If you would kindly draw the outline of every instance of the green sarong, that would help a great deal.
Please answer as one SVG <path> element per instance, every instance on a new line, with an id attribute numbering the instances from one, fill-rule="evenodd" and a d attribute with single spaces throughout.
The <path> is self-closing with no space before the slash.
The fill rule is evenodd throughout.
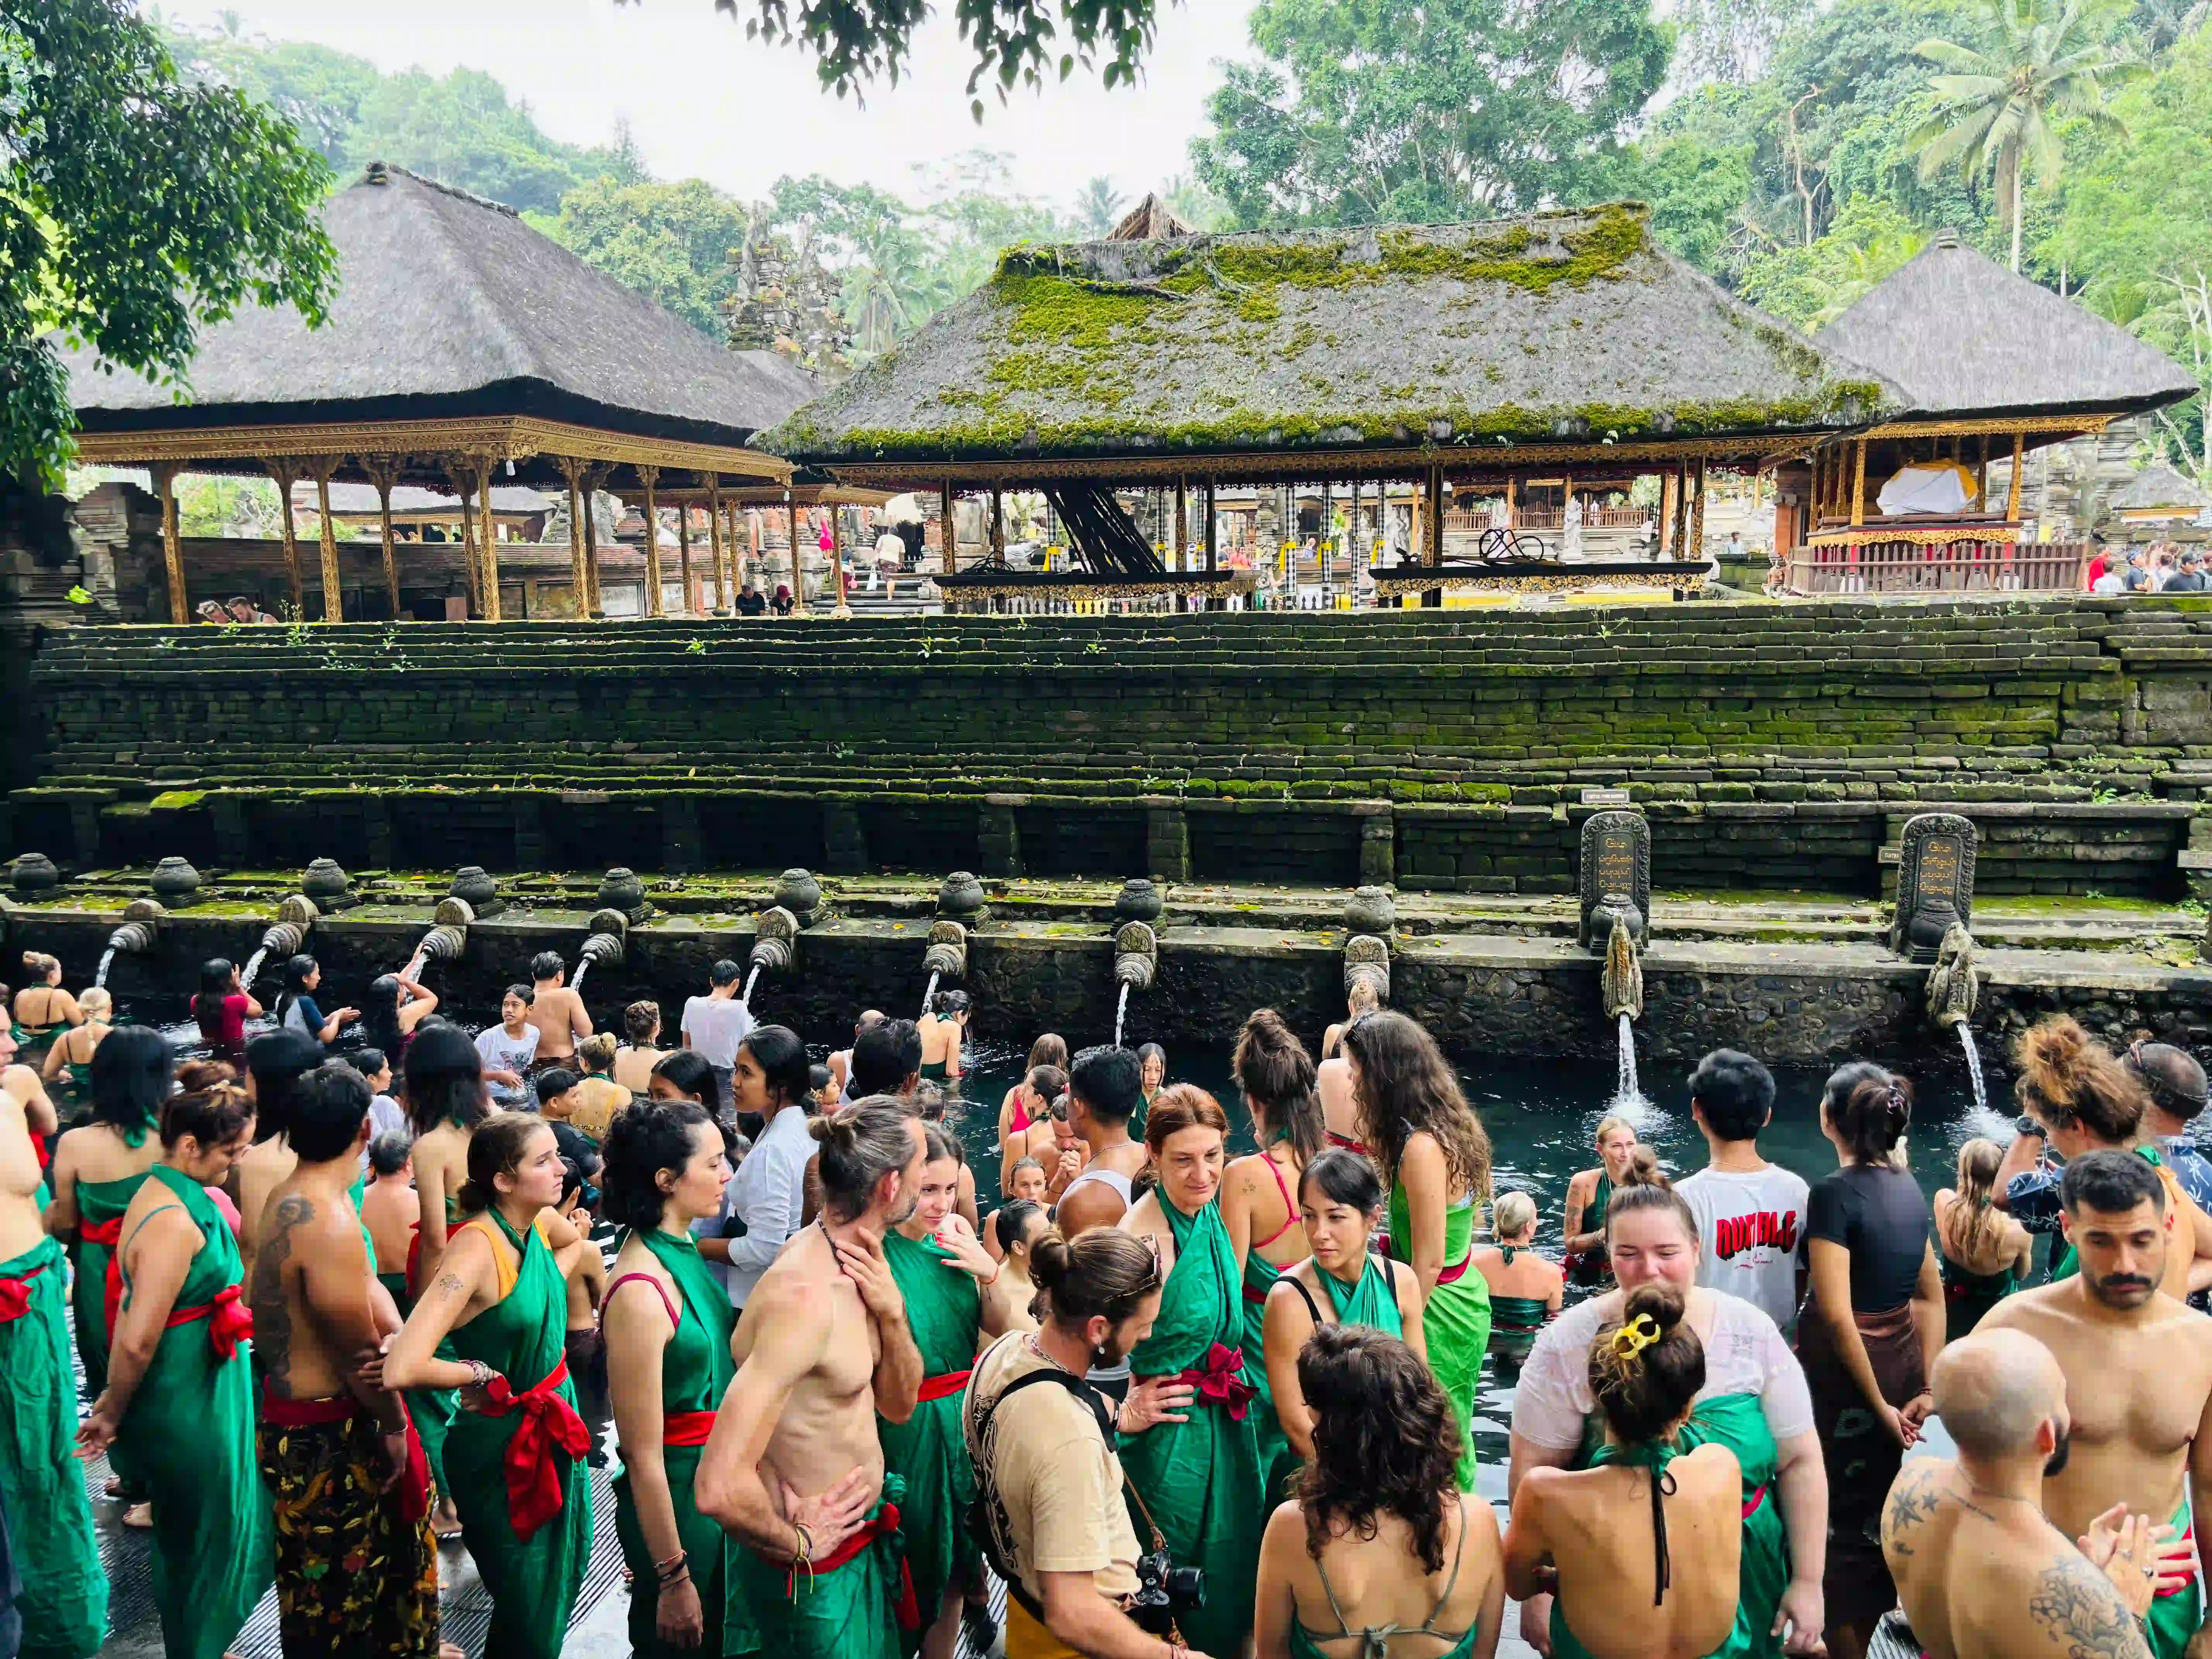
<path id="1" fill-rule="evenodd" d="M 96 1400 L 106 1386 L 110 1335 L 106 1314 L 106 1283 L 117 1239 L 115 1231 L 146 1176 L 144 1172 L 112 1182 L 77 1181 L 75 1190 L 80 1221 L 79 1238 L 72 1252 L 73 1280 L 72 1303 L 78 1347 L 89 1396 Z"/>
<path id="2" fill-rule="evenodd" d="M 1243 1354 L 1241 1297 L 1234 1251 L 1214 1202 L 1188 1218 L 1161 1194 L 1159 1205 L 1172 1231 L 1176 1254 L 1152 1334 L 1128 1355 L 1133 1378 L 1181 1375 L 1199 1388 L 1182 1424 L 1163 1423 L 1120 1441 L 1125 1475 L 1164 1536 L 1174 1564 L 1201 1567 L 1207 1579 L 1207 1605 L 1179 1621 L 1193 1648 L 1216 1656 L 1238 1654 L 1251 1629 L 1259 1545 L 1267 1522 L 1257 1427 L 1249 1408 L 1252 1392 L 1245 1375 L 1258 1358 Z M 1140 1545 L 1151 1547 L 1144 1513 L 1131 1504 Z"/>
<path id="3" fill-rule="evenodd" d="M 118 1431 L 133 1475 L 149 1491 L 153 1515 L 152 1589 L 168 1659 L 220 1659 L 274 1581 L 272 1503 L 259 1474 L 250 1341 L 240 1340 L 227 1358 L 216 1343 L 238 1290 L 242 1261 L 229 1225 L 201 1186 L 167 1164 L 156 1164 L 149 1174 L 174 1197 L 136 1224 L 166 1208 L 181 1207 L 204 1237 L 178 1293 L 171 1319 L 196 1309 L 207 1311 L 166 1328 Z M 127 1274 L 121 1308 L 130 1307 Z"/>
<path id="4" fill-rule="evenodd" d="M 1599 1445 L 1585 1462 L 1586 1468 L 1626 1462 L 1644 1468 L 1651 1480 L 1659 1480 L 1670 1463 L 1692 1448 L 1680 1437 L 1675 1444 L 1642 1447 L 1632 1458 L 1623 1455 L 1623 1449 L 1610 1443 Z M 1589 1650 L 1574 1634 L 1565 1618 L 1564 1597 L 1554 1597 L 1551 1611 L 1549 1627 L 1553 1659 L 1595 1659 Z M 1614 1587 L 1604 1587 L 1598 1591 L 1601 1598 L 1614 1593 Z M 1640 1495 L 1636 1501 L 1640 1505 L 1646 1500 Z"/>
<path id="5" fill-rule="evenodd" d="M 1279 1419 L 1265 1363 L 1264 1336 L 1265 1306 L 1269 1291 L 1280 1275 L 1279 1269 L 1261 1256 L 1256 1243 L 1248 1249 L 1242 1288 L 1242 1346 L 1246 1358 L 1246 1377 L 1257 1395 L 1251 1413 L 1255 1426 L 1261 1468 L 1270 1473 L 1263 1495 L 1270 1506 L 1282 1495 L 1274 1478 L 1286 1465 L 1294 1470 L 1297 1463 Z"/>
<path id="6" fill-rule="evenodd" d="M 674 1445 L 665 1438 L 660 1454 L 680 1540 L 702 1606 L 707 1639 L 699 1649 L 678 1649 L 660 1642 L 656 1633 L 655 1558 L 643 1535 L 627 1465 L 614 1479 L 617 1533 L 634 1580 L 629 1625 L 634 1652 L 641 1659 L 729 1659 L 758 1651 L 760 1641 L 748 1609 L 738 1595 L 732 1565 L 739 1547 L 731 1536 L 698 1510 L 693 1491 L 703 1444 Z M 653 1230 L 634 1235 L 676 1280 L 681 1317 L 661 1356 L 664 1434 L 681 1418 L 691 1418 L 687 1428 L 702 1427 L 697 1418 L 712 1419 L 735 1372 L 729 1344 L 736 1317 L 719 1277 L 702 1261 L 691 1240 Z"/>
<path id="7" fill-rule="evenodd" d="M 1782 1638 L 1771 1633 L 1791 1571 L 1787 1535 L 1774 1486 L 1779 1454 L 1766 1422 L 1758 1395 L 1735 1394 L 1699 1400 L 1676 1441 L 1684 1452 L 1707 1443 L 1724 1444 L 1735 1454 L 1741 1468 L 1744 1497 L 1737 1619 L 1730 1638 L 1713 1659 L 1780 1659 Z"/>
<path id="8" fill-rule="evenodd" d="M 1431 1370 L 1452 1405 L 1462 1439 L 1457 1480 L 1462 1492 L 1474 1490 L 1477 1460 L 1472 1433 L 1472 1417 L 1492 1319 L 1488 1283 L 1469 1267 L 1476 1207 L 1471 1197 L 1446 1209 L 1443 1267 L 1437 1286 L 1425 1299 L 1422 1310 L 1424 1334 Z M 1411 1264 L 1413 1243 L 1410 1212 L 1402 1185 L 1394 1185 L 1390 1200 L 1390 1249 L 1396 1259 Z"/>
<path id="9" fill-rule="evenodd" d="M 975 1355 L 981 1312 L 979 1288 L 969 1273 L 947 1266 L 951 1255 L 933 1239 L 911 1240 L 894 1228 L 883 1237 L 885 1257 L 904 1299 L 908 1325 L 920 1352 L 925 1379 L 914 1415 L 902 1425 L 878 1418 L 879 1438 L 887 1468 L 905 1483 L 901 1513 L 906 1560 L 921 1623 L 926 1629 L 938 1619 L 946 1592 L 963 1593 L 980 1560 L 980 1548 L 967 1529 L 968 1514 L 975 1495 L 974 1467 L 966 1449 L 962 1422 L 967 1378 Z"/>
<path id="10" fill-rule="evenodd" d="M 1980 1275 L 1959 1266 L 1938 1249 L 1938 1266 L 1946 1296 L 1947 1340 L 1955 1340 L 1971 1333 L 1996 1304 L 2020 1288 L 2020 1281 L 2010 1264 L 1996 1273 Z"/>
<path id="11" fill-rule="evenodd" d="M 458 1391 L 447 1389 L 412 1389 L 405 1391 L 407 1407 L 425 1454 L 426 1462 L 439 1495 L 447 1498 L 452 1494 L 444 1464 L 444 1449 L 449 1428 L 457 1410 Z M 404 1316 L 412 1309 L 419 1286 L 421 1239 L 418 1222 L 403 1281 L 411 1287 L 409 1296 L 396 1298 Z M 435 1358 L 457 1364 L 459 1358 L 449 1334 L 434 1349 Z M 461 1218 L 453 1200 L 447 1201 L 448 1243 Z"/>
<path id="12" fill-rule="evenodd" d="M 866 1527 L 834 1555 L 810 1570 L 766 1559 L 748 1548 L 738 1549 L 732 1561 L 740 1599 L 752 1610 L 764 1654 L 771 1659 L 899 1659 L 909 1642 L 918 1642 L 921 1630 L 903 1631 L 900 1613 L 903 1583 L 897 1506 L 904 1496 L 902 1482 L 887 1472 L 881 1501 Z M 908 1606 L 908 1620 L 918 1618 L 918 1610 Z"/>
<path id="13" fill-rule="evenodd" d="M 526 1413 L 519 1407 L 501 1417 L 474 1411 L 457 1412 L 445 1437 L 445 1464 L 468 1549 L 494 1604 L 484 1651 L 504 1659 L 559 1659 L 572 1610 L 589 1558 L 592 1532 L 589 1485 L 576 1452 L 555 1441 L 548 1448 L 562 1497 L 558 1509 L 525 1539 L 510 1515 L 505 1456 Z M 459 1359 L 481 1361 L 507 1381 L 518 1400 L 564 1366 L 568 1288 L 551 1252 L 534 1226 L 519 1237 L 495 1210 L 485 1212 L 520 1256 L 515 1280 L 503 1298 L 451 1334 Z M 564 1380 L 551 1394 L 574 1417 L 575 1397 L 573 1382 Z M 562 1419 L 556 1404 L 550 1419 Z"/>
<path id="14" fill-rule="evenodd" d="M 1316 1275 L 1327 1291 L 1338 1323 L 1376 1328 L 1394 1338 L 1404 1339 L 1402 1319 L 1389 1263 L 1371 1252 L 1364 1254 L 1361 1277 L 1351 1285 L 1316 1266 Z M 1288 1498 L 1290 1485 L 1303 1464 L 1286 1443 L 1271 1466 L 1267 1496 L 1269 1505 Z M 1303 1280 L 1291 1280 L 1299 1291 L 1304 1291 Z"/>
<path id="15" fill-rule="evenodd" d="M 2185 1650 L 2204 1621 L 2201 1576 L 2192 1576 L 2188 1583 L 2176 1591 L 2154 1597 L 2143 1620 L 2148 1643 L 2154 1659 L 2181 1659 Z M 2192 1518 L 2186 1494 L 2171 1522 L 2178 1540 L 2191 1536 Z"/>
<path id="16" fill-rule="evenodd" d="M 5 1510 L 21 1582 L 22 1654 L 27 1659 L 88 1659 L 101 1648 L 107 1624 L 108 1585 L 100 1563 L 82 1471 L 75 1455 L 76 1391 L 70 1363 L 64 1253 L 57 1239 L 48 1237 L 0 1268 L 0 1507 Z"/>

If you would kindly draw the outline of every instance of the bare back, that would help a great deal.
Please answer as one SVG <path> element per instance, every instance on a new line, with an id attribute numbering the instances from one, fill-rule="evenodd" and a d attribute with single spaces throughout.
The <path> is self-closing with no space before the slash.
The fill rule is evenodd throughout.
<path id="1" fill-rule="evenodd" d="M 1358 1109 L 1348 1060 L 1340 1054 L 1321 1060 L 1316 1071 L 1316 1092 L 1321 1101 L 1326 1131 L 1339 1140 L 1357 1145 L 1362 1140 L 1358 1121 Z"/>
<path id="2" fill-rule="evenodd" d="M 646 1047 L 631 1047 L 617 1050 L 611 1073 L 614 1082 L 630 1091 L 634 1097 L 643 1097 L 648 1093 L 652 1070 L 663 1056 L 665 1051 Z"/>
<path id="3" fill-rule="evenodd" d="M 578 993 L 566 987 L 537 988 L 528 1019 L 539 1029 L 537 1060 L 567 1058 L 574 1054 L 577 1040 L 591 1034 L 591 1024 Z"/>
<path id="4" fill-rule="evenodd" d="M 830 1488 L 857 1467 L 866 1471 L 871 1491 L 880 1491 L 884 1464 L 875 1420 L 873 1380 L 881 1350 L 880 1334 L 853 1284 L 842 1273 L 827 1237 L 817 1226 L 794 1236 L 763 1275 L 738 1321 L 732 1340 L 733 1354 L 741 1370 L 759 1343 L 785 1340 L 781 1322 L 825 1310 L 830 1327 L 818 1360 L 792 1386 L 761 1460 L 762 1481 L 781 1513 L 780 1483 L 787 1483 L 801 1497 L 812 1497 Z"/>
<path id="5" fill-rule="evenodd" d="M 2063 1471 L 2043 1482 L 2044 1512 L 2069 1538 L 2084 1535 L 2093 1518 L 2118 1502 L 2160 1522 L 2176 1515 L 2185 1495 L 2191 1450 L 2212 1407 L 2212 1322 L 2162 1293 L 2130 1314 L 2114 1313 L 2094 1304 L 2079 1276 L 2008 1297 L 1982 1320 L 1981 1329 L 2016 1328 L 2044 1343 L 2063 1369 L 2072 1423 L 2069 1456 Z"/>
<path id="6" fill-rule="evenodd" d="M 2032 1241 L 2025 1228 L 2009 1215 L 1992 1210 L 1988 1219 L 1977 1229 L 1970 1225 L 1971 1217 L 1954 1189 L 1946 1188 L 1937 1193 L 1932 1206 L 1938 1249 L 1945 1258 L 1970 1273 L 1984 1276 L 1999 1273 L 2032 1250 Z"/>
<path id="7" fill-rule="evenodd" d="M 349 1193 L 335 1178 L 315 1179 L 312 1170 L 287 1180 L 272 1191 L 252 1234 L 254 1248 L 248 1289 L 254 1317 L 253 1366 L 262 1390 L 274 1399 L 321 1400 L 343 1392 L 350 1355 L 375 1334 L 369 1308 L 368 1252 Z"/>
<path id="8" fill-rule="evenodd" d="M 422 1277 L 427 1283 L 429 1268 L 457 1222 L 459 1194 L 466 1182 L 466 1158 L 473 1130 L 445 1121 L 416 1139 L 411 1152 L 422 1235 Z"/>
<path id="9" fill-rule="evenodd" d="M 1656 1595 L 1656 1551 L 1649 1470 L 1610 1464 L 1577 1473 L 1534 1470 L 1521 1489 L 1524 1500 L 1535 1482 L 1540 1533 L 1559 1570 L 1559 1605 L 1570 1630 L 1595 1659 L 1698 1659 L 1720 1646 L 1732 1629 L 1738 1605 L 1741 1523 L 1741 1468 L 1732 1451 L 1710 1443 L 1677 1458 L 1668 1466 L 1676 1490 L 1662 1497 L 1671 1575 L 1663 1598 Z"/>
<path id="10" fill-rule="evenodd" d="M 1395 1514 L 1379 1515 L 1372 1538 L 1355 1529 L 1340 1530 L 1324 1543 L 1318 1563 L 1308 1553 L 1306 1517 L 1297 1502 L 1281 1504 L 1271 1517 L 1262 1547 L 1262 1585 L 1282 1580 L 1289 1589 L 1293 1619 L 1325 1659 L 1363 1659 L 1366 1632 L 1382 1632 L 1386 1659 L 1437 1659 L 1475 1630 L 1474 1654 L 1487 1656 L 1497 1644 L 1504 1603 L 1502 1553 L 1495 1515 L 1479 1496 L 1462 1494 L 1446 1507 L 1440 1567 L 1431 1574 L 1414 1551 L 1413 1529 Z"/>
<path id="11" fill-rule="evenodd" d="M 404 1273 L 421 1212 L 419 1196 L 404 1178 L 372 1179 L 363 1195 L 360 1213 L 375 1248 L 374 1270 L 380 1273 Z"/>

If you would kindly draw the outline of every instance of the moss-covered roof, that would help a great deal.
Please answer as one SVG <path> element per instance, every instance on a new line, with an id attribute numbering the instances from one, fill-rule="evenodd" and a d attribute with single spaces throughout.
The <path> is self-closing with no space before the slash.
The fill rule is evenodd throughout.
<path id="1" fill-rule="evenodd" d="M 1904 406 L 1897 388 L 1735 299 L 1657 246 L 1641 204 L 1620 204 L 1483 223 L 1200 236 L 1012 248 L 982 289 L 761 439 L 789 458 L 821 464 L 1171 455 L 1620 440 L 1801 432 L 1855 425 Z"/>

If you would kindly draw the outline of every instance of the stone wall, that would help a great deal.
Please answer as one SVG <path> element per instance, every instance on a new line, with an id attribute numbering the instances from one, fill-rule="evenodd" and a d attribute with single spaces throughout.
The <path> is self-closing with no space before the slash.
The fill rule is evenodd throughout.
<path id="1" fill-rule="evenodd" d="M 28 684 L 45 757 L 36 786 L 14 793 L 1 846 L 88 865 L 180 852 L 215 866 L 259 867 L 326 853 L 352 867 L 781 867 L 1099 874 L 1346 886 L 1363 878 L 1451 891 L 1559 892 L 1571 887 L 1584 787 L 1624 786 L 1651 819 L 1661 886 L 1876 894 L 1905 816 L 1942 805 L 1982 823 L 1984 890 L 2176 897 L 2212 768 L 2212 599 L 2166 599 L 1740 605 L 1305 617 L 1268 613 L 1138 617 L 910 617 L 861 622 L 420 625 L 231 632 L 87 627 L 46 638 Z"/>

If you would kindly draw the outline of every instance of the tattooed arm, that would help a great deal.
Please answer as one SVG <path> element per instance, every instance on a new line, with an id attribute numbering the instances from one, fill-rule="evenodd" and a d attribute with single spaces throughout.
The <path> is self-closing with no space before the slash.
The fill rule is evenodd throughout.
<path id="1" fill-rule="evenodd" d="M 2041 1571 L 2033 1581 L 2027 1610 L 2029 1624 L 2046 1652 L 2072 1659 L 2151 1659 L 2142 1628 L 2106 1577 L 2075 1551 L 2067 1547 L 2063 1557 Z"/>
<path id="2" fill-rule="evenodd" d="M 479 1227 L 457 1229 L 441 1260 L 440 1268 L 372 1376 L 391 1392 L 412 1388 L 461 1389 L 474 1382 L 475 1371 L 468 1364 L 437 1359 L 434 1350 L 449 1333 L 496 1302 L 499 1295 L 497 1267 L 490 1243 Z"/>
<path id="3" fill-rule="evenodd" d="M 1943 1494 L 1948 1462 L 1919 1458 L 1904 1465 L 1893 1482 L 1881 1517 L 1881 1541 L 1893 1577 L 1902 1582 L 1906 1571 L 1902 1565 L 1914 1556 L 1927 1522 L 1935 1513 Z"/>

